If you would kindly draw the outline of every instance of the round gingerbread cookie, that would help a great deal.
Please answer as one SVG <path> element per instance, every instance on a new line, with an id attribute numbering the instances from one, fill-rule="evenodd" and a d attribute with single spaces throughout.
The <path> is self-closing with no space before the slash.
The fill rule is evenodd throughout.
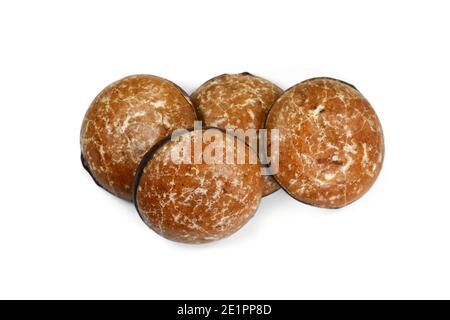
<path id="1" fill-rule="evenodd" d="M 382 167 L 384 155 L 384 142 L 381 124 L 375 112 L 369 103 L 355 87 L 339 80 L 327 78 L 314 78 L 296 85 L 285 92 L 275 103 L 269 112 L 266 122 L 267 129 L 278 129 L 280 133 L 279 148 L 279 171 L 275 176 L 280 185 L 291 195 L 298 200 L 316 206 L 328 208 L 337 208 L 342 207 L 356 200 L 366 193 L 376 180 Z"/>
<path id="2" fill-rule="evenodd" d="M 238 163 L 238 154 L 244 153 L 248 156 L 253 151 L 245 143 L 217 128 L 186 131 L 175 138 L 168 137 L 151 149 L 145 156 L 137 172 L 133 188 L 135 205 L 142 219 L 149 227 L 162 236 L 173 241 L 188 243 L 206 243 L 224 238 L 236 232 L 253 217 L 259 205 L 262 194 L 262 182 L 259 162 L 252 163 L 247 160 Z M 232 162 L 222 157 L 226 152 L 224 148 L 228 143 L 233 145 Z M 198 145 L 203 147 L 203 159 L 196 156 L 195 141 L 200 141 Z M 212 155 L 212 159 L 206 160 L 206 154 Z M 210 137 L 200 140 L 199 135 Z M 257 161 L 257 154 L 253 156 Z"/>
<path id="3" fill-rule="evenodd" d="M 108 86 L 93 101 L 86 114 L 81 129 L 81 149 L 83 165 L 90 173 L 97 184 L 113 194 L 127 200 L 131 200 L 133 178 L 137 168 L 144 154 L 156 143 L 179 128 L 192 127 L 196 118 L 195 110 L 188 96 L 175 84 L 165 79 L 150 75 L 137 75 L 127 77 Z"/>
<path id="4" fill-rule="evenodd" d="M 283 92 L 279 87 L 267 80 L 247 73 L 239 74 L 226 74 L 218 76 L 208 81 L 199 87 L 191 96 L 193 102 L 200 117 L 206 126 L 212 126 L 227 129 L 263 129 L 267 113 L 272 105 Z M 276 191 L 280 188 L 272 176 L 263 176 L 264 184 L 264 191 L 263 195 L 266 196 Z"/>

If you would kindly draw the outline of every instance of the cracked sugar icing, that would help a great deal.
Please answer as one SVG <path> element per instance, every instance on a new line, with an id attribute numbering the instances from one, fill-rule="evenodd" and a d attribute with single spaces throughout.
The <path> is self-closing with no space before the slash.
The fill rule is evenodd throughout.
<path id="1" fill-rule="evenodd" d="M 275 176 L 280 185 L 291 195 L 298 200 L 316 206 L 330 208 L 342 207 L 358 199 L 368 191 L 377 178 L 382 167 L 384 155 L 384 140 L 381 124 L 374 110 L 361 93 L 352 86 L 338 80 L 326 78 L 314 78 L 296 85 L 285 92 L 275 103 L 269 112 L 266 122 L 267 129 L 278 129 L 280 133 L 279 148 L 279 171 Z"/>
<path id="2" fill-rule="evenodd" d="M 124 199 L 131 200 L 131 188 L 136 170 L 144 154 L 156 143 L 179 128 L 192 127 L 197 116 L 188 96 L 175 84 L 162 78 L 150 75 L 136 75 L 127 77 L 108 86 L 93 101 L 86 114 L 81 129 L 81 150 L 85 165 L 97 183 L 110 192 Z"/>
<path id="3" fill-rule="evenodd" d="M 177 161 L 173 161 L 174 154 L 178 155 L 184 139 L 174 140 L 168 140 L 161 146 L 150 151 L 148 159 L 144 159 L 136 178 L 135 185 L 135 205 L 142 218 L 147 225 L 161 236 L 174 241 L 188 243 L 204 243 L 222 239 L 236 232 L 254 216 L 259 205 L 262 194 L 262 182 L 259 162 L 238 164 L 235 160 L 231 163 L 184 163 Z M 223 148 L 227 144 L 229 139 L 234 139 L 233 147 L 235 158 L 241 149 L 248 153 L 253 152 L 244 142 L 218 129 L 208 129 L 214 131 L 216 147 Z M 195 132 L 192 131 L 182 137 L 194 146 Z M 207 150 L 212 142 L 203 140 L 203 150 Z"/>
<path id="4" fill-rule="evenodd" d="M 247 73 L 239 74 L 224 74 L 211 79 L 199 87 L 191 96 L 194 105 L 198 111 L 199 115 L 207 126 L 236 129 L 262 129 L 268 112 L 270 108 L 275 101 L 283 92 L 279 87 L 267 80 Z M 264 196 L 268 195 L 276 191 L 280 188 L 277 182 L 270 176 L 263 176 L 264 184 Z"/>

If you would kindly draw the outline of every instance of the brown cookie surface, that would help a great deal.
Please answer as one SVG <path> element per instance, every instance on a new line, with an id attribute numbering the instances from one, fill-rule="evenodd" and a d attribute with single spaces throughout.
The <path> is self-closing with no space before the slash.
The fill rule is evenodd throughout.
<path id="1" fill-rule="evenodd" d="M 106 87 L 94 100 L 86 113 L 81 130 L 81 150 L 85 165 L 96 182 L 105 189 L 114 194 L 127 200 L 131 200 L 131 188 L 136 170 L 144 154 L 156 143 L 179 128 L 192 127 L 196 117 L 195 111 L 189 98 L 177 85 L 165 79 L 150 75 L 137 75 L 124 78 Z"/>
<path id="2" fill-rule="evenodd" d="M 202 85 L 190 96 L 198 113 L 206 126 L 212 126 L 222 128 L 241 129 L 245 130 L 250 129 L 263 129 L 267 113 L 272 105 L 283 92 L 281 89 L 269 81 L 259 77 L 246 73 L 240 74 L 226 74 L 213 78 Z M 264 196 L 268 195 L 276 191 L 280 188 L 277 182 L 270 176 L 263 176 L 264 184 Z"/>
<path id="3" fill-rule="evenodd" d="M 196 163 L 193 153 L 195 141 L 199 141 L 196 135 L 204 133 L 204 129 L 187 132 L 175 140 L 167 139 L 150 150 L 143 159 L 136 176 L 134 187 L 134 199 L 136 207 L 142 219 L 149 227 L 162 236 L 173 241 L 188 243 L 205 243 L 221 239 L 235 233 L 253 217 L 259 205 L 262 194 L 262 182 L 259 162 L 251 164 L 247 161 L 241 164 L 233 160 L 231 164 L 225 161 L 201 162 Z M 200 144 L 203 150 L 207 150 L 212 147 L 212 140 L 219 149 L 234 139 L 234 160 L 242 149 L 247 153 L 254 152 L 239 139 L 226 134 L 218 129 L 208 129 L 213 138 L 209 140 L 204 139 Z M 187 158 L 183 156 L 182 150 L 186 150 L 186 143 L 192 146 Z M 191 159 L 187 163 L 179 159 Z"/>
<path id="4" fill-rule="evenodd" d="M 280 133 L 279 158 L 279 171 L 275 176 L 280 185 L 293 197 L 303 202 L 316 206 L 330 208 L 342 207 L 356 200 L 366 193 L 376 180 L 381 170 L 384 156 L 384 139 L 381 125 L 375 112 L 361 93 L 352 86 L 338 80 L 326 78 L 314 78 L 296 85 L 285 92 L 275 103 L 269 112 L 266 123 L 267 129 L 278 129 Z"/>

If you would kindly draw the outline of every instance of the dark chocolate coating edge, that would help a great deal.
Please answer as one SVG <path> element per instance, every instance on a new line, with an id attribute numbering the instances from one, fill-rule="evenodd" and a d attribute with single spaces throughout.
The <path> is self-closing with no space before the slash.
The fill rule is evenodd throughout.
<path id="1" fill-rule="evenodd" d="M 102 189 L 111 194 L 117 197 L 117 195 L 112 192 L 101 185 L 96 179 L 92 173 L 92 172 L 86 162 L 82 153 L 81 154 L 81 160 L 83 168 L 88 172 L 90 176 L 93 180 L 97 186 L 98 186 Z M 126 200 L 120 197 L 118 197 L 121 199 Z M 129 202 L 131 201 L 125 200 Z"/>
<path id="2" fill-rule="evenodd" d="M 154 155 L 160 148 L 171 140 L 172 136 L 173 135 L 169 135 L 164 138 L 154 145 L 146 152 L 141 161 L 136 171 L 133 183 L 132 190 L 132 200 L 135 207 L 141 219 L 145 222 L 139 209 L 137 202 L 137 194 L 141 178 L 142 178 L 143 172 L 148 163 Z M 190 131 L 189 129 L 186 130 Z"/>

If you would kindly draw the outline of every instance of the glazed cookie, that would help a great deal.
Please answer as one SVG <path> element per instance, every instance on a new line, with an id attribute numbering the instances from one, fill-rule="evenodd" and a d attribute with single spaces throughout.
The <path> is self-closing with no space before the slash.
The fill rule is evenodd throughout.
<path id="1" fill-rule="evenodd" d="M 192 127 L 196 118 L 195 110 L 188 96 L 175 84 L 167 80 L 152 75 L 137 75 L 124 78 L 110 85 L 101 92 L 92 103 L 85 116 L 81 130 L 81 149 L 83 165 L 90 173 L 96 183 L 111 193 L 127 200 L 131 200 L 131 188 L 136 170 L 144 154 L 156 143 L 179 128 Z"/>
<path id="2" fill-rule="evenodd" d="M 384 144 L 382 128 L 379 119 L 369 103 L 357 89 L 350 85 L 338 80 L 326 78 L 314 78 L 296 85 L 285 92 L 275 103 L 269 112 L 266 123 L 267 128 L 280 130 L 279 161 L 279 171 L 275 176 L 280 185 L 293 197 L 303 202 L 316 206 L 330 208 L 342 207 L 356 200 L 366 193 L 376 180 L 382 167 L 384 155 Z"/>
<path id="3" fill-rule="evenodd" d="M 247 73 L 239 74 L 225 74 L 214 78 L 208 81 L 198 88 L 191 96 L 193 102 L 200 117 L 206 126 L 211 126 L 223 128 L 240 129 L 263 129 L 267 113 L 274 102 L 283 92 L 280 88 L 267 80 Z M 268 195 L 278 190 L 279 186 L 272 176 L 264 176 L 264 196 Z"/>
<path id="4" fill-rule="evenodd" d="M 253 164 L 246 160 L 241 164 L 236 160 L 242 149 L 248 155 L 253 152 L 245 143 L 217 128 L 211 128 L 184 132 L 175 139 L 167 138 L 152 148 L 145 156 L 137 172 L 133 188 L 135 205 L 142 219 L 149 227 L 162 236 L 173 241 L 188 243 L 205 243 L 221 239 L 235 233 L 253 217 L 259 205 L 262 194 L 262 182 L 259 163 L 256 154 L 253 155 L 256 160 Z M 212 161 L 206 161 L 205 154 L 211 147 L 222 148 L 229 143 L 233 145 L 232 149 L 234 161 L 228 162 L 214 157 L 219 155 L 222 151 L 209 152 L 214 156 Z M 194 154 L 196 140 L 203 149 L 203 158 L 198 159 Z M 198 135 L 209 136 L 200 140 Z"/>

